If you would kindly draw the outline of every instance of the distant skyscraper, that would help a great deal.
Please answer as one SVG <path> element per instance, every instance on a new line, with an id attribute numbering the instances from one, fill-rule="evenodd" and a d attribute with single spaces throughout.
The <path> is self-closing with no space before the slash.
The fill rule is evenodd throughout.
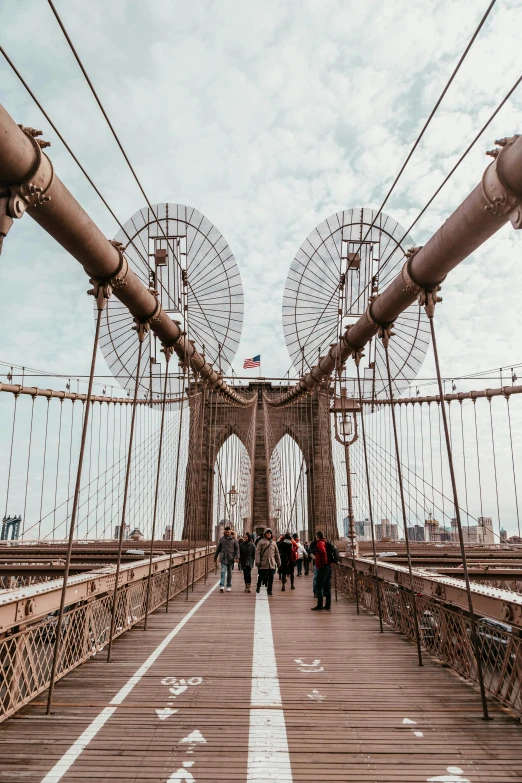
<path id="1" fill-rule="evenodd" d="M 129 525 L 125 523 L 124 526 L 123 535 L 123 539 L 129 539 L 130 527 Z M 116 525 L 114 529 L 114 539 L 119 540 L 120 532 L 120 525 Z"/>

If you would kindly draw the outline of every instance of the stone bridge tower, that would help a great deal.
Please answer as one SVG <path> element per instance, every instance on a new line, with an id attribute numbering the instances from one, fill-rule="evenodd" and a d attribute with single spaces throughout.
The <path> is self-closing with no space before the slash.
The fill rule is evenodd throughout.
<path id="1" fill-rule="evenodd" d="M 215 465 L 219 450 L 228 438 L 235 434 L 246 448 L 251 460 L 251 498 L 252 516 L 247 526 L 252 531 L 274 526 L 274 519 L 270 518 L 269 489 L 270 475 L 269 466 L 271 453 L 284 435 L 290 436 L 300 448 L 304 459 L 307 494 L 308 521 L 307 525 L 309 537 L 318 529 L 323 529 L 328 538 L 338 539 L 336 515 L 336 500 L 330 419 L 330 395 L 326 388 L 320 387 L 310 396 L 301 398 L 290 408 L 279 408 L 269 404 L 270 399 L 277 399 L 281 394 L 281 387 L 273 387 L 270 382 L 255 381 L 236 389 L 244 396 L 252 395 L 252 407 L 234 407 L 210 390 L 204 391 L 200 383 L 191 385 L 189 396 L 191 420 L 186 484 L 185 519 L 183 538 L 202 541 L 212 539 Z"/>

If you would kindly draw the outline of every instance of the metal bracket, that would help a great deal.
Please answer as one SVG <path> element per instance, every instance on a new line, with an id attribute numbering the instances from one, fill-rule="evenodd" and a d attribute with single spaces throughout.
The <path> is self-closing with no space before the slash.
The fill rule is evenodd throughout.
<path id="1" fill-rule="evenodd" d="M 128 272 L 128 263 L 126 258 L 123 253 L 123 247 L 120 243 L 109 240 L 119 253 L 119 264 L 113 275 L 109 279 L 103 280 L 99 280 L 95 278 L 90 278 L 89 281 L 94 287 L 86 292 L 95 297 L 98 305 L 98 309 L 104 309 L 107 302 L 110 298 L 114 289 L 120 288 L 126 285 L 125 279 Z"/>
<path id="2" fill-rule="evenodd" d="M 507 185 L 503 169 L 503 152 L 518 139 L 519 135 L 498 139 L 494 142 L 501 149 L 495 148 L 485 153 L 496 160 L 484 172 L 481 183 L 482 194 L 487 203 L 484 208 L 493 215 L 501 217 L 508 216 L 514 228 L 522 229 L 522 201 L 519 193 L 515 192 Z"/>
<path id="3" fill-rule="evenodd" d="M 144 342 L 145 336 L 150 332 L 150 324 L 148 320 L 140 321 L 138 318 L 134 317 L 134 326 L 130 327 L 137 332 L 137 335 L 140 342 Z"/>
<path id="4" fill-rule="evenodd" d="M 387 348 L 389 344 L 390 338 L 396 334 L 392 331 L 395 323 L 392 323 L 387 326 L 383 326 L 379 327 L 378 336 L 382 341 L 384 347 Z"/>
<path id="5" fill-rule="evenodd" d="M 420 291 L 418 298 L 419 305 L 424 307 L 428 318 L 433 318 L 436 304 L 443 302 L 442 298 L 438 296 L 438 291 L 442 290 L 440 285 L 436 285 L 433 289 L 425 289 Z"/>

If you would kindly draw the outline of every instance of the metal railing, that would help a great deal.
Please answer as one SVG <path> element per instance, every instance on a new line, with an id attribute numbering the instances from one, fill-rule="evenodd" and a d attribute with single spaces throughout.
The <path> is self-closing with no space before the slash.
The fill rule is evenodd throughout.
<path id="1" fill-rule="evenodd" d="M 428 578 L 421 572 L 414 572 L 419 590 L 415 596 L 415 605 L 423 648 L 471 682 L 478 682 L 477 668 L 471 638 L 471 626 L 468 612 L 464 609 L 427 593 L 426 584 L 423 591 L 420 584 L 427 581 L 431 584 L 444 586 L 444 581 L 433 577 Z M 498 613 L 492 610 L 489 614 L 475 613 L 485 687 L 488 695 L 512 709 L 517 715 L 522 716 L 522 629 L 494 616 Z M 379 589 L 384 623 L 411 639 L 415 640 L 414 617 L 412 610 L 412 595 L 408 587 L 393 582 L 391 566 L 387 579 L 368 572 L 367 563 L 356 561 L 355 575 L 351 562 L 343 558 L 340 565 L 335 568 L 336 588 L 350 599 L 355 601 L 355 582 L 356 578 L 359 602 L 362 607 L 372 614 L 378 615 L 377 589 Z M 465 586 L 462 582 L 462 591 L 465 596 Z"/>
<path id="2" fill-rule="evenodd" d="M 29 588 L 19 595 L 14 590 L 1 598 L 0 617 L 9 615 L 16 620 L 21 615 L 29 615 L 29 621 L 8 624 L 8 628 L 0 626 L 0 722 L 11 715 L 49 686 L 56 635 L 59 595 L 62 579 Z M 57 670 L 57 679 L 61 678 L 73 669 L 98 653 L 108 644 L 111 621 L 115 568 L 111 566 L 82 577 L 72 577 L 70 581 L 75 600 L 67 600 L 61 633 L 60 648 Z M 145 618 L 148 560 L 122 567 L 120 585 L 116 594 L 116 618 L 114 639 Z M 210 571 L 212 556 L 207 550 L 197 550 L 189 555 L 180 553 L 174 556 L 170 573 L 170 597 L 174 596 Z M 149 614 L 166 602 L 169 579 L 169 557 L 154 558 L 154 571 L 151 576 L 150 589 Z M 43 611 L 47 613 L 38 619 L 33 616 Z"/>

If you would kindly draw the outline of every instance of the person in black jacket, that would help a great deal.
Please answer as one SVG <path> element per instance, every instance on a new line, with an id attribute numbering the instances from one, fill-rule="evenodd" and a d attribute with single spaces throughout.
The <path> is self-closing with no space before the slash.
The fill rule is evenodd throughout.
<path id="1" fill-rule="evenodd" d="M 278 548 L 280 553 L 281 563 L 279 568 L 279 572 L 282 577 L 282 591 L 285 591 L 285 586 L 287 581 L 287 577 L 290 577 L 291 589 L 295 589 L 294 580 L 294 567 L 295 561 L 294 559 L 297 555 L 297 546 L 293 540 L 289 532 L 287 532 L 278 544 Z"/>
<path id="2" fill-rule="evenodd" d="M 243 540 L 241 542 L 239 547 L 240 553 L 240 562 L 243 573 L 245 585 L 245 592 L 251 592 L 251 571 L 254 565 L 255 556 L 256 552 L 256 548 L 254 544 L 250 533 L 246 533 Z"/>

